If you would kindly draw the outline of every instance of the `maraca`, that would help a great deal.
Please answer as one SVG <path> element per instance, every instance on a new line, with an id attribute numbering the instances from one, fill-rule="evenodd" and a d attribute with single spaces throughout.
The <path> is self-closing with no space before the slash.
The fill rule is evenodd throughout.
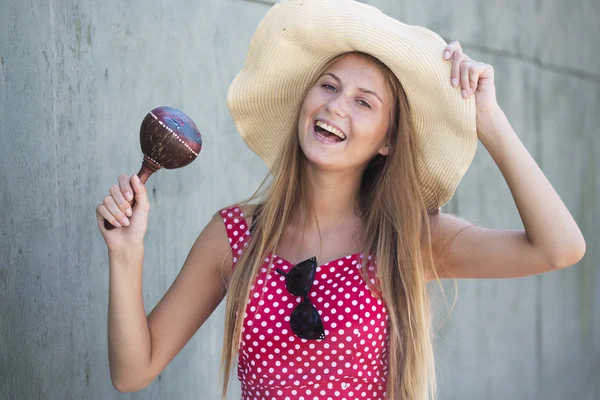
<path id="1" fill-rule="evenodd" d="M 140 143 L 143 156 L 142 166 L 137 175 L 144 184 L 152 174 L 162 168 L 173 169 L 184 167 L 196 159 L 202 147 L 202 140 L 200 132 L 192 119 L 182 112 L 171 107 L 163 106 L 154 109 L 148 113 L 142 122 L 140 129 Z M 105 219 L 104 225 L 107 230 L 111 230 L 115 227 Z M 135 197 L 130 203 L 133 209 Z"/>

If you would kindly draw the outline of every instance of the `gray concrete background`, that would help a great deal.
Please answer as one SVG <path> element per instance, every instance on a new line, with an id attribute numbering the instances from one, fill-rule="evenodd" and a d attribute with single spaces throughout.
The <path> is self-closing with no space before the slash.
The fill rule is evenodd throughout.
<path id="1" fill-rule="evenodd" d="M 144 269 L 144 300 L 149 312 L 173 281 L 198 233 L 216 210 L 251 194 L 267 171 L 258 158 L 245 147 L 235 130 L 225 104 L 226 89 L 244 60 L 251 33 L 269 6 L 270 1 L 226 0 L 33 1 L 3 0 L 0 4 L 0 291 L 0 399 L 217 399 L 223 313 L 222 305 L 155 382 L 139 393 L 121 395 L 111 387 L 108 368 L 106 333 L 108 275 L 106 249 L 94 219 L 94 210 L 120 172 L 136 173 L 141 163 L 137 129 L 146 112 L 159 105 L 170 105 L 190 113 L 203 133 L 204 147 L 198 160 L 182 170 L 158 172 L 148 183 L 152 201 Z M 512 280 L 459 280 L 457 305 L 437 335 L 440 399 L 600 399 L 600 275 L 598 271 L 600 138 L 599 0 L 395 1 L 368 1 L 400 20 L 429 27 L 448 40 L 458 39 L 468 54 L 495 66 L 499 101 L 519 135 L 580 224 L 588 243 L 586 256 L 577 266 L 544 275 Z M 482 145 L 447 210 L 489 228 L 521 229 L 522 224 L 505 181 Z M 229 399 L 239 398 L 239 385 L 235 377 Z M 440 322 L 448 310 L 441 303 L 437 309 Z M 444 282 L 449 297 L 454 296 L 453 282 Z"/>

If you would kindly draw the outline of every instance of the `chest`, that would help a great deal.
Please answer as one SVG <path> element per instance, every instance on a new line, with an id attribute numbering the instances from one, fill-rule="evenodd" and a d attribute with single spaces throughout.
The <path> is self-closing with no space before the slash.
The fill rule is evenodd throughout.
<path id="1" fill-rule="evenodd" d="M 376 382 L 384 377 L 386 366 L 386 353 L 388 318 L 385 304 L 370 291 L 361 273 L 362 266 L 360 253 L 331 261 L 318 267 L 313 285 L 308 295 L 321 317 L 325 330 L 326 340 L 307 340 L 296 337 L 290 327 L 290 314 L 303 299 L 290 294 L 285 287 L 285 278 L 274 271 L 276 267 L 288 272 L 294 265 L 275 255 L 269 256 L 252 285 L 245 312 L 240 347 L 240 379 L 257 384 L 270 384 L 274 383 L 296 385 L 311 384 L 319 381 L 346 377 L 369 378 Z M 270 272 L 266 267 L 272 258 L 273 268 Z"/>
<path id="2" fill-rule="evenodd" d="M 359 253 L 363 250 L 361 246 L 363 242 L 361 235 L 361 231 L 355 226 L 348 224 L 329 231 L 315 232 L 302 232 L 296 229 L 290 229 L 283 234 L 279 242 L 275 253 L 283 259 L 288 261 L 294 265 L 309 258 L 315 256 L 319 265 L 351 255 Z"/>

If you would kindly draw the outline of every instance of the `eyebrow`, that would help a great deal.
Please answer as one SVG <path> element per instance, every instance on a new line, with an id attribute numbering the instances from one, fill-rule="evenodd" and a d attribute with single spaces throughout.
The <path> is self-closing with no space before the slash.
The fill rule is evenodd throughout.
<path id="1" fill-rule="evenodd" d="M 364 93 L 370 94 L 374 96 L 382 103 L 383 103 L 383 101 L 377 93 L 371 90 L 363 88 L 358 88 L 358 90 Z M 334 74 L 330 72 L 327 72 L 322 75 L 328 75 L 332 77 L 336 80 L 337 80 L 340 85 L 341 83 L 341 79 L 337 76 Z"/>

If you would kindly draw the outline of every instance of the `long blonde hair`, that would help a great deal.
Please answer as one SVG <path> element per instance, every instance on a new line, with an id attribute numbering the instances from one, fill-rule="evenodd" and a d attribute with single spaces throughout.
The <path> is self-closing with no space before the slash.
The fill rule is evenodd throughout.
<path id="1" fill-rule="evenodd" d="M 388 136 L 390 151 L 388 156 L 377 155 L 365 169 L 358 195 L 357 213 L 361 219 L 364 239 L 363 253 L 376 255 L 379 288 L 371 288 L 383 296 L 389 315 L 389 358 L 387 395 L 391 399 L 421 400 L 435 399 L 436 387 L 430 304 L 426 289 L 426 276 L 430 271 L 437 278 L 434 261 L 428 213 L 421 190 L 416 165 L 417 150 L 410 115 L 410 107 L 403 89 L 397 78 L 382 62 L 367 54 L 359 53 L 375 64 L 383 74 L 394 99 Z M 299 207 L 304 207 L 306 215 L 310 215 L 310 201 L 305 166 L 306 160 L 294 130 L 288 139 L 272 170 L 272 179 L 259 196 L 256 192 L 246 203 L 261 197 L 261 209 L 255 219 L 251 240 L 238 261 L 228 285 L 224 338 L 221 365 L 223 383 L 222 394 L 225 399 L 232 365 L 239 349 L 243 318 L 235 318 L 244 314 L 250 288 L 267 254 L 275 252 L 280 238 Z M 327 63 L 321 72 L 325 71 L 340 55 Z"/>

